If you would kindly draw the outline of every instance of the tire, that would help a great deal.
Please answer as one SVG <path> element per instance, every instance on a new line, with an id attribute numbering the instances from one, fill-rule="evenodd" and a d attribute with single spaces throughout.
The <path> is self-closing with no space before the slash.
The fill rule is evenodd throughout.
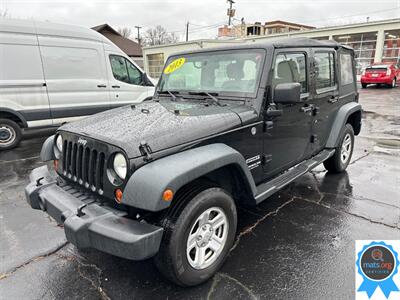
<path id="1" fill-rule="evenodd" d="M 16 147 L 19 143 L 22 137 L 22 131 L 18 124 L 15 122 L 9 119 L 0 119 L 0 151 L 3 150 L 8 150 Z"/>
<path id="2" fill-rule="evenodd" d="M 367 84 L 362 84 L 362 88 L 364 89 L 367 88 Z"/>
<path id="3" fill-rule="evenodd" d="M 237 215 L 235 203 L 231 196 L 223 189 L 216 187 L 206 187 L 208 186 L 196 190 L 192 189 L 180 194 L 180 197 L 174 200 L 178 203 L 175 208 L 171 208 L 171 213 L 163 219 L 162 223 L 164 228 L 164 236 L 158 253 L 154 258 L 155 265 L 164 276 L 173 282 L 181 286 L 190 286 L 197 285 L 207 280 L 215 274 L 224 262 L 229 251 L 233 244 L 235 238 L 237 223 Z M 227 222 L 222 225 L 212 228 L 212 221 L 216 219 Z M 200 259 L 196 260 L 197 254 L 205 253 L 202 265 Z M 207 216 L 208 211 L 208 222 L 204 223 L 205 219 L 199 220 L 200 217 Z M 192 246 L 189 248 L 189 235 L 192 234 Z M 219 246 L 214 242 L 218 236 Z M 212 246 L 217 251 L 211 251 Z M 215 221 L 217 225 L 220 222 Z"/>
<path id="4" fill-rule="evenodd" d="M 346 124 L 344 131 L 342 133 L 339 145 L 335 150 L 335 154 L 324 162 L 324 166 L 329 172 L 334 173 L 340 173 L 344 171 L 347 167 L 351 159 L 354 147 L 354 130 L 350 124 Z M 347 150 L 344 152 L 345 148 Z M 346 154 L 346 158 L 344 158 Z"/>
<path id="5" fill-rule="evenodd" d="M 391 86 L 390 84 L 390 88 L 395 88 L 396 86 L 396 81 L 395 77 L 392 81 Z"/>

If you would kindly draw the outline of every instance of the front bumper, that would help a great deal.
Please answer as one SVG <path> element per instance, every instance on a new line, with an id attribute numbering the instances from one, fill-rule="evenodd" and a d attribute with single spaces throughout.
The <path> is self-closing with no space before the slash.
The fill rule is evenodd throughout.
<path id="1" fill-rule="evenodd" d="M 47 165 L 33 170 L 30 176 L 30 182 L 25 189 L 27 201 L 32 208 L 45 211 L 56 220 L 58 224 L 63 224 L 65 233 L 68 241 L 80 248 L 93 248 L 110 254 L 129 259 L 136 260 L 142 260 L 153 256 L 158 252 L 163 232 L 163 228 L 150 224 L 129 219 L 126 212 L 111 207 L 92 197 L 85 197 L 72 188 L 68 192 L 57 183 L 56 178 L 49 173 Z"/>

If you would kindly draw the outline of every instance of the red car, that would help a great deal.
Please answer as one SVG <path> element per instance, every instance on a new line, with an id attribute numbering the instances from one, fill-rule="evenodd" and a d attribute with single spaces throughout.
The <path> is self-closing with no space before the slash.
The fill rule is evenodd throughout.
<path id="1" fill-rule="evenodd" d="M 394 64 L 385 64 L 381 63 L 379 64 L 374 64 L 366 67 L 362 73 L 361 80 L 362 88 L 366 88 L 368 84 L 378 84 L 376 85 L 384 84 L 388 85 L 392 88 L 394 88 L 398 79 L 400 78 L 400 69 Z"/>

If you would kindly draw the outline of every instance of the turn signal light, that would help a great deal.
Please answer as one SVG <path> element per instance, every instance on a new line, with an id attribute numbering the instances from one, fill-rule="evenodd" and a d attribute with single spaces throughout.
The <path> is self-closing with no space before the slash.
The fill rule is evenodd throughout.
<path id="1" fill-rule="evenodd" d="M 118 188 L 119 189 L 116 189 L 114 193 L 116 202 L 121 203 L 123 194 L 122 190 Z"/>
<path id="2" fill-rule="evenodd" d="M 163 200 L 168 202 L 172 200 L 174 195 L 172 190 L 170 189 L 166 189 L 163 193 L 162 198 Z"/>

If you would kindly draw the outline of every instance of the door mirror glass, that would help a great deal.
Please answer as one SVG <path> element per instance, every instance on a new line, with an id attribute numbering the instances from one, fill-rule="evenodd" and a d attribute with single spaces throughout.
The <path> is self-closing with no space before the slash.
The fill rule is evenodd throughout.
<path id="1" fill-rule="evenodd" d="M 302 88 L 300 83 L 294 82 L 296 83 L 284 83 L 278 84 L 275 86 L 274 93 L 274 102 L 277 103 L 297 103 L 302 102 L 300 97 L 301 95 L 301 88 Z"/>

